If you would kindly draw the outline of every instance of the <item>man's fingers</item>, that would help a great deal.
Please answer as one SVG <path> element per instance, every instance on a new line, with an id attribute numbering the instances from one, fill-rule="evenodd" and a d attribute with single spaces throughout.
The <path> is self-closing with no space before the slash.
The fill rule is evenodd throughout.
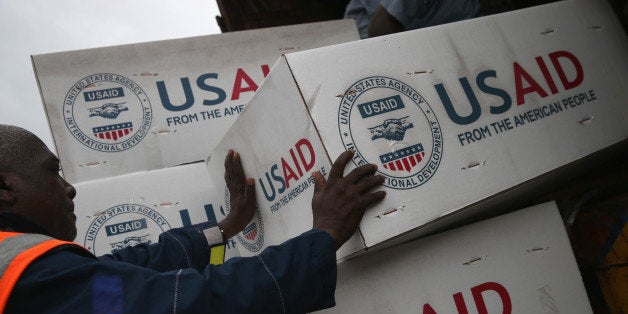
<path id="1" fill-rule="evenodd" d="M 386 195 L 386 191 L 377 191 L 372 193 L 364 194 L 361 201 L 361 204 L 363 207 L 365 209 L 374 204 L 384 199 Z"/>
<path id="2" fill-rule="evenodd" d="M 233 165 L 232 167 L 232 163 L 234 152 L 231 148 L 227 154 L 225 158 L 224 164 L 225 170 L 224 178 L 227 183 L 229 183 L 231 178 L 232 171 Z"/>
<path id="3" fill-rule="evenodd" d="M 225 158 L 225 160 L 224 165 L 226 169 L 230 163 L 232 157 L 234 153 L 234 151 L 233 149 L 229 149 Z"/>
<path id="4" fill-rule="evenodd" d="M 230 151 L 229 155 L 231 156 L 227 165 L 226 173 L 226 177 L 225 177 L 228 187 L 235 190 L 230 192 L 243 191 L 245 187 L 245 180 L 246 180 L 242 166 L 240 157 L 238 153 L 234 151 Z"/>
<path id="5" fill-rule="evenodd" d="M 369 165 L 364 165 L 354 169 L 348 174 L 344 178 L 349 182 L 353 183 L 357 182 L 361 180 L 366 176 L 368 177 L 372 176 L 375 172 L 377 168 L 377 166 L 372 164 L 367 164 Z"/>
<path id="6" fill-rule="evenodd" d="M 246 208 L 255 208 L 256 203 L 255 192 L 255 183 L 253 178 L 249 178 L 246 180 L 245 191 L 245 200 Z"/>
<path id="7" fill-rule="evenodd" d="M 386 178 L 382 175 L 375 175 L 377 176 L 372 176 L 364 177 L 358 182 L 356 184 L 356 188 L 359 193 L 363 193 L 370 190 L 383 184 Z"/>
<path id="8" fill-rule="evenodd" d="M 329 181 L 332 181 L 338 178 L 341 178 L 344 172 L 344 170 L 348 162 L 350 161 L 354 154 L 354 152 L 350 150 L 346 150 L 348 151 L 343 152 L 336 160 L 332 166 L 329 175 Z"/>
<path id="9" fill-rule="evenodd" d="M 245 177 L 241 162 L 240 155 L 236 152 L 234 152 L 233 157 L 233 165 L 234 169 L 233 173 L 236 180 L 239 183 L 245 180 Z"/>
<path id="10" fill-rule="evenodd" d="M 314 188 L 314 194 L 316 194 L 322 191 L 324 188 L 326 184 L 326 180 L 324 177 L 319 171 L 316 171 L 312 173 L 312 176 L 314 180 L 315 185 Z"/>

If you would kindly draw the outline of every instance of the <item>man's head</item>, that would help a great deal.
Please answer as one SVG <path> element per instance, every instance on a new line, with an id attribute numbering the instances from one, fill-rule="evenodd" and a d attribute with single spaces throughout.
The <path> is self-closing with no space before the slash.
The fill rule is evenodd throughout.
<path id="1" fill-rule="evenodd" d="M 33 134 L 19 127 L 4 125 L 0 125 L 0 211 L 7 211 L 21 216 L 49 231 L 55 238 L 72 241 L 76 235 L 76 231 L 73 199 L 76 194 L 74 187 L 64 180 L 59 173 L 59 160 L 46 146 L 42 141 Z"/>

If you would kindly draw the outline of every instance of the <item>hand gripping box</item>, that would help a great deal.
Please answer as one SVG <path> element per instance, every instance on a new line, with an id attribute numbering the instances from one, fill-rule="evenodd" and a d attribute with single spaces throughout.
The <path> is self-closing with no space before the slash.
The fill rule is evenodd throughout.
<path id="1" fill-rule="evenodd" d="M 592 313 L 582 279 L 560 216 L 554 202 L 539 205 L 380 251 L 341 262 L 338 266 L 338 281 L 335 295 L 337 306 L 320 313 L 421 313 L 425 314 L 448 313 Z"/>
<path id="2" fill-rule="evenodd" d="M 77 220 L 77 235 L 75 242 L 79 243 L 97 255 L 107 254 L 126 247 L 142 243 L 157 243 L 159 234 L 172 228 L 187 226 L 207 221 L 218 222 L 224 218 L 224 193 L 215 194 L 204 163 L 195 163 L 163 169 L 135 173 L 76 184 L 77 196 L 74 201 Z M 235 242 L 233 238 L 227 245 L 226 258 L 239 255 Z"/>
<path id="3" fill-rule="evenodd" d="M 610 146 L 625 144 L 628 133 L 628 82 L 624 79 L 628 69 L 628 41 L 613 12 L 604 0 L 596 1 L 564 1 L 517 11 L 392 35 L 289 54 L 281 58 L 245 110 L 213 152 L 223 157 L 229 147 L 241 151 L 246 174 L 255 177 L 260 211 L 259 225 L 264 224 L 263 240 L 254 238 L 252 249 L 279 242 L 311 228 L 312 170 L 330 170 L 331 161 L 349 148 L 357 151 L 349 168 L 368 163 L 377 164 L 379 173 L 385 176 L 386 200 L 367 211 L 359 227 L 359 237 L 350 243 L 351 249 L 393 245 L 500 209 L 504 200 L 525 199 L 525 194 L 557 178 L 554 171 L 578 171 L 574 164 L 592 162 L 590 155 Z M 208 168 L 218 178 L 222 172 L 222 158 L 210 159 Z"/>
<path id="4" fill-rule="evenodd" d="M 139 171 L 150 170 L 203 160 L 239 114 L 267 74 L 270 68 L 283 53 L 335 44 L 360 39 L 353 20 L 341 20 L 246 31 L 215 35 L 38 55 L 31 57 L 36 77 L 57 150 L 61 158 L 64 175 L 72 184 Z"/>

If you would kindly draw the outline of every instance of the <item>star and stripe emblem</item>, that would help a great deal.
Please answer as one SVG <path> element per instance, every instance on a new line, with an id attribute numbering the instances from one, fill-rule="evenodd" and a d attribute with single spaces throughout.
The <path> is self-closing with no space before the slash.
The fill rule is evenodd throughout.
<path id="1" fill-rule="evenodd" d="M 107 139 L 115 141 L 129 134 L 133 131 L 133 126 L 132 122 L 126 122 L 122 123 L 97 127 L 93 128 L 93 134 L 98 138 L 103 139 Z"/>
<path id="2" fill-rule="evenodd" d="M 421 143 L 379 156 L 381 162 L 384 168 L 393 171 L 405 171 L 409 172 L 422 161 L 425 156 L 425 152 L 423 147 Z"/>
<path id="3" fill-rule="evenodd" d="M 253 240 L 254 240 L 258 232 L 257 228 L 255 223 L 252 223 L 243 230 L 242 232 L 245 238 L 252 241 Z"/>

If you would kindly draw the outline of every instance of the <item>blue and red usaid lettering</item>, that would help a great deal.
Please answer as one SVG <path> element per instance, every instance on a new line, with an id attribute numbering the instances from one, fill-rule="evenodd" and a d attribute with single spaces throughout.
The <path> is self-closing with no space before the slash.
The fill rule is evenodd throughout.
<path id="1" fill-rule="evenodd" d="M 561 50 L 550 53 L 548 57 L 565 91 L 579 86 L 584 81 L 584 73 L 582 65 L 578 58 L 568 51 Z M 461 125 L 471 124 L 479 119 L 482 113 L 482 109 L 475 93 L 467 77 L 460 77 L 459 81 L 471 107 L 470 113 L 464 116 L 460 115 L 456 110 L 442 82 L 434 86 L 450 119 L 455 123 Z M 525 97 L 529 94 L 535 94 L 542 98 L 548 97 L 549 93 L 519 63 L 513 62 L 513 68 L 515 95 L 517 106 L 525 104 Z M 487 78 L 497 78 L 496 70 L 485 70 L 476 75 L 476 84 L 479 89 L 486 94 L 501 98 L 502 104 L 495 106 L 491 105 L 489 110 L 490 114 L 501 114 L 509 110 L 512 105 L 512 97 L 504 90 L 487 84 Z M 551 95 L 559 93 L 559 89 L 543 57 L 537 56 L 535 60 Z M 572 78 L 568 77 L 565 68 L 569 64 L 576 73 Z"/>

